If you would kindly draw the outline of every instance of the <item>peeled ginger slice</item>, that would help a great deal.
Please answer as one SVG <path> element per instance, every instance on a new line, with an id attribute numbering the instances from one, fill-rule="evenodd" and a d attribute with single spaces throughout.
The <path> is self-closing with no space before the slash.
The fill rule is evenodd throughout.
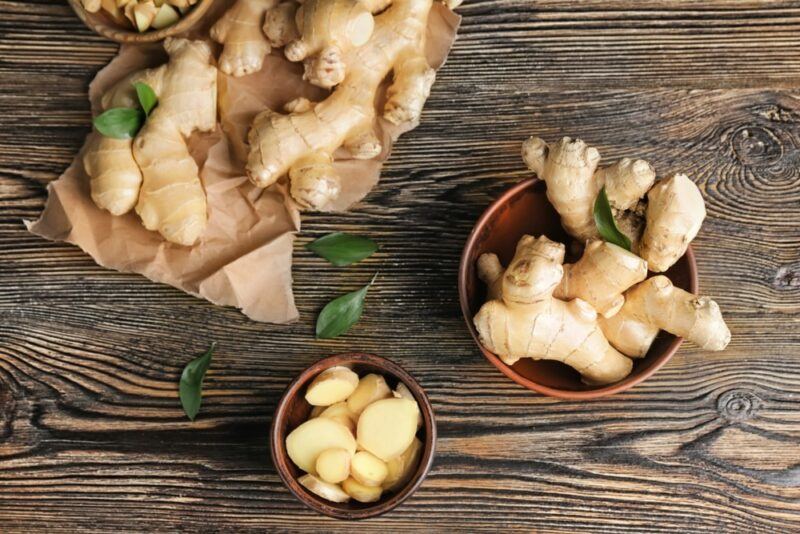
<path id="1" fill-rule="evenodd" d="M 356 450 L 356 442 L 350 430 L 339 422 L 326 418 L 318 417 L 305 422 L 293 430 L 286 438 L 286 448 L 288 456 L 302 470 L 311 474 L 316 474 L 315 466 L 317 458 L 323 451 L 333 448 L 343 448 L 352 456 Z"/>
<path id="2" fill-rule="evenodd" d="M 349 477 L 351 468 L 351 455 L 347 450 L 340 448 L 324 450 L 318 457 L 315 464 L 316 470 L 319 476 L 323 481 L 334 484 L 342 482 Z"/>
<path id="3" fill-rule="evenodd" d="M 351 464 L 351 476 L 360 483 L 366 486 L 380 486 L 386 478 L 388 474 L 388 469 L 386 463 L 369 452 L 365 451 L 360 451 L 353 456 Z"/>
<path id="4" fill-rule="evenodd" d="M 399 456 L 387 462 L 387 469 L 388 473 L 386 478 L 382 484 L 383 489 L 387 491 L 395 491 L 401 488 L 407 484 L 417 469 L 420 459 L 422 451 L 422 443 L 416 436 L 409 447 Z"/>
<path id="5" fill-rule="evenodd" d="M 297 479 L 300 484 L 311 492 L 320 497 L 329 501 L 340 503 L 346 502 L 350 500 L 350 495 L 342 490 L 342 488 L 335 484 L 331 484 L 319 479 L 313 475 L 307 474 Z"/>
<path id="6" fill-rule="evenodd" d="M 368 374 L 359 381 L 358 386 L 347 399 L 348 406 L 352 412 L 358 415 L 369 405 L 378 400 L 387 398 L 392 396 L 391 390 L 382 376 L 374 374 Z"/>
<path id="7" fill-rule="evenodd" d="M 357 430 L 357 441 L 360 446 L 384 461 L 388 461 L 402 454 L 411 444 L 416 434 L 419 415 L 419 410 L 416 403 L 404 398 L 389 398 L 376 401 L 365 408 L 358 421 Z"/>
<path id="8" fill-rule="evenodd" d="M 360 483 L 352 477 L 345 480 L 342 484 L 342 488 L 349 496 L 358 501 L 364 503 L 369 503 L 378 501 L 380 499 L 382 492 L 382 488 L 379 486 L 367 486 Z"/>
<path id="9" fill-rule="evenodd" d="M 356 389 L 359 384 L 358 375 L 348 368 L 340 366 L 336 366 L 325 370 L 315 378 L 313 382 L 308 386 L 305 397 L 308 402 L 314 406 L 329 406 L 338 402 L 346 400 Z"/>

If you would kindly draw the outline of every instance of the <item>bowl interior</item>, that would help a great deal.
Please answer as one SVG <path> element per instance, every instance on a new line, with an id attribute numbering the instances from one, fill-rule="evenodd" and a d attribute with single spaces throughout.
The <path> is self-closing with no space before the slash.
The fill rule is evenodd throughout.
<path id="1" fill-rule="evenodd" d="M 549 395 L 567 398 L 589 398 L 617 392 L 632 386 L 653 373 L 668 360 L 680 345 L 681 339 L 662 331 L 644 359 L 634 360 L 633 371 L 625 380 L 608 386 L 589 386 L 581 382 L 579 374 L 572 368 L 559 362 L 524 358 L 509 367 L 492 353 L 481 346 L 472 319 L 485 301 L 486 287 L 477 277 L 476 263 L 481 253 L 496 252 L 504 266 L 511 262 L 518 240 L 525 234 L 546 236 L 550 239 L 566 244 L 567 252 L 566 262 L 575 262 L 582 254 L 582 245 L 568 236 L 562 227 L 557 213 L 548 201 L 544 182 L 533 178 L 516 185 L 490 206 L 477 223 L 462 256 L 460 274 L 460 293 L 462 310 L 471 333 L 484 355 L 509 377 L 528 388 Z M 691 249 L 665 274 L 678 287 L 696 293 L 697 289 L 694 258 Z"/>
<path id="2" fill-rule="evenodd" d="M 133 28 L 117 21 L 102 9 L 93 13 L 86 11 L 80 0 L 68 0 L 78 16 L 90 29 L 107 38 L 122 43 L 130 42 L 145 43 L 161 41 L 167 37 L 187 31 L 196 24 L 211 6 L 214 0 L 200 0 L 176 22 L 171 25 L 159 30 L 152 29 L 140 33 Z"/>
<path id="3" fill-rule="evenodd" d="M 323 514 L 342 519 L 361 519 L 378 515 L 393 509 L 407 498 L 420 486 L 431 466 L 435 449 L 436 431 L 433 409 L 421 387 L 408 373 L 395 363 L 377 356 L 365 354 L 348 354 L 326 358 L 315 363 L 294 380 L 287 389 L 280 401 L 273 420 L 271 435 L 272 458 L 279 475 L 290 490 L 298 499 L 311 508 Z M 398 491 L 384 494 L 378 502 L 365 504 L 352 500 L 347 503 L 334 503 L 321 498 L 308 491 L 296 481 L 305 474 L 289 459 L 285 446 L 286 436 L 295 428 L 307 420 L 313 407 L 305 400 L 305 389 L 320 372 L 332 366 L 346 366 L 362 377 L 370 373 L 381 374 L 393 390 L 400 381 L 409 388 L 419 405 L 423 420 L 417 436 L 423 444 L 423 451 L 416 471 L 406 486 Z"/>

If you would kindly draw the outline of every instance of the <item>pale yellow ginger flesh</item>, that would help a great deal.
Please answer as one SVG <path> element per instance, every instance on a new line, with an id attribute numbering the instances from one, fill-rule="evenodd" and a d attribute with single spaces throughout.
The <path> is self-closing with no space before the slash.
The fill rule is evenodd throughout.
<path id="1" fill-rule="evenodd" d="M 387 462 L 387 476 L 381 485 L 385 491 L 395 491 L 405 486 L 410 480 L 416 471 L 422 452 L 422 444 L 420 440 L 415 437 L 411 444 L 402 454 L 392 459 Z"/>
<path id="2" fill-rule="evenodd" d="M 381 375 L 368 374 L 359 379 L 355 373 L 355 385 L 352 377 L 345 378 L 351 391 L 349 397 L 328 406 L 313 406 L 308 420 L 290 432 L 285 441 L 288 457 L 306 474 L 298 480 L 304 487 L 316 495 L 333 502 L 345 502 L 350 498 L 366 503 L 379 501 L 384 491 L 399 491 L 408 483 L 416 472 L 423 452 L 422 442 L 416 436 L 422 416 L 415 398 L 407 386 L 399 382 L 393 392 Z M 306 389 L 306 398 L 322 395 L 327 400 L 330 389 L 320 390 L 320 385 L 326 388 L 333 382 L 341 380 L 343 370 L 353 373 L 347 367 L 332 367 L 319 374 Z M 336 398 L 342 397 L 337 387 Z"/>
<path id="3" fill-rule="evenodd" d="M 319 454 L 315 463 L 316 472 L 321 480 L 333 484 L 337 484 L 342 482 L 349 477 L 351 468 L 351 461 L 352 455 L 348 450 L 341 448 L 334 448 L 326 450 Z"/>
<path id="4" fill-rule="evenodd" d="M 102 98 L 103 109 L 117 106 L 135 107 L 136 98 L 133 83 L 141 81 L 147 83 L 158 97 L 158 104 L 133 141 L 97 139 L 97 135 L 84 155 L 84 166 L 91 179 L 91 195 L 98 206 L 118 215 L 127 212 L 135 202 L 135 208 L 146 228 L 160 232 L 166 240 L 183 245 L 193 245 L 205 230 L 207 219 L 206 197 L 198 173 L 198 167 L 188 150 L 185 139 L 195 131 L 212 131 L 216 124 L 216 68 L 211 65 L 211 50 L 205 42 L 182 39 L 166 39 L 164 46 L 171 59 L 161 67 L 131 74 L 116 85 Z M 140 186 L 130 155 L 141 172 Z"/>
<path id="5" fill-rule="evenodd" d="M 367 451 L 359 451 L 352 457 L 351 470 L 351 476 L 362 485 L 369 486 L 380 486 L 388 476 L 388 470 L 387 465 L 384 461 Z"/>
<path id="6" fill-rule="evenodd" d="M 611 346 L 601 331 L 597 321 L 597 312 L 580 298 L 566 302 L 553 298 L 553 293 L 561 282 L 563 275 L 564 246 L 543 237 L 523 236 L 517 246 L 515 255 L 506 271 L 495 261 L 480 260 L 478 264 L 478 275 L 490 288 L 500 280 L 500 298 L 490 300 L 483 305 L 474 319 L 482 344 L 510 366 L 523 357 L 561 361 L 577 370 L 588 384 L 609 384 L 620 380 L 628 375 L 632 368 L 632 361 Z"/>
<path id="7" fill-rule="evenodd" d="M 368 28 L 367 16 L 356 3 L 339 0 L 309 0 L 303 4 L 296 17 L 303 26 L 298 38 L 287 44 L 285 54 L 295 58 L 304 57 L 307 79 L 325 87 L 334 82 L 339 83 L 330 96 L 306 110 L 284 114 L 269 110 L 257 115 L 249 134 L 250 151 L 246 171 L 255 185 L 266 188 L 288 173 L 291 183 L 290 192 L 297 203 L 306 208 L 325 209 L 341 190 L 340 180 L 332 165 L 332 154 L 340 147 L 345 146 L 352 157 L 370 159 L 380 153 L 381 145 L 374 132 L 376 94 L 386 76 L 393 71 L 393 81 L 389 87 L 383 113 L 385 119 L 395 124 L 414 123 L 418 120 L 436 73 L 426 62 L 424 52 L 426 26 L 432 0 L 397 0 L 374 19 L 373 28 L 367 41 L 360 46 L 355 45 Z M 274 33 L 266 30 L 271 40 L 282 38 L 284 18 L 290 11 L 281 4 L 266 14 L 268 20 L 274 17 L 282 29 Z M 352 47 L 348 52 L 340 52 L 347 39 Z M 323 25 L 309 24 L 311 19 L 327 21 Z"/>
<path id="8" fill-rule="evenodd" d="M 328 501 L 339 503 L 349 502 L 351 496 L 347 493 L 338 485 L 326 482 L 310 474 L 305 474 L 297 480 L 301 485 L 314 494 Z"/>
<path id="9" fill-rule="evenodd" d="M 375 374 L 368 374 L 361 378 L 357 387 L 347 400 L 347 405 L 351 412 L 359 416 L 366 407 L 377 400 L 387 398 L 392 396 L 391 390 L 382 376 Z"/>
<path id="10" fill-rule="evenodd" d="M 219 68 L 224 73 L 235 76 L 243 76 L 261 70 L 266 55 L 270 53 L 271 48 L 266 36 L 261 29 L 266 12 L 276 4 L 278 0 L 239 0 L 212 26 L 210 34 L 213 39 L 224 46 L 218 62 Z"/>
<path id="11" fill-rule="evenodd" d="M 644 357 L 660 329 L 693 342 L 705 350 L 720 351 L 728 345 L 731 337 L 730 331 L 725 323 L 718 305 L 707 297 L 699 297 L 674 286 L 666 276 L 658 275 L 638 284 L 626 292 L 624 305 L 616 315 L 601 320 L 602 329 L 609 340 L 619 351 L 632 357 Z"/>
<path id="12" fill-rule="evenodd" d="M 364 503 L 371 503 L 379 500 L 383 491 L 380 486 L 367 486 L 350 477 L 342 483 L 342 488 L 349 496 L 358 501 Z"/>
<path id="13" fill-rule="evenodd" d="M 341 366 L 335 366 L 320 373 L 308 387 L 305 394 L 306 401 L 313 406 L 329 406 L 339 402 L 344 401 L 355 391 L 359 383 L 359 379 L 357 374 L 348 368 Z"/>
<path id="14" fill-rule="evenodd" d="M 305 472 L 316 475 L 315 465 L 318 457 L 323 451 L 334 448 L 340 448 L 346 450 L 352 456 L 356 450 L 356 442 L 350 430 L 340 423 L 328 418 L 318 417 L 305 422 L 293 430 L 286 438 L 286 451 L 293 463 Z"/>
<path id="15" fill-rule="evenodd" d="M 416 434 L 419 415 L 418 407 L 415 402 L 402 398 L 388 398 L 375 401 L 364 409 L 359 418 L 357 426 L 357 441 L 359 446 L 385 462 L 390 460 L 402 454 L 412 442 Z"/>
<path id="16" fill-rule="evenodd" d="M 616 245 L 599 240 L 592 240 L 588 243 L 580 260 L 574 264 L 564 264 L 564 277 L 554 293 L 555 297 L 562 300 L 570 300 L 579 298 L 591 305 L 597 312 L 607 317 L 617 313 L 625 301 L 623 294 L 627 289 L 646 278 L 648 269 L 645 261 L 634 254 Z"/>
<path id="17" fill-rule="evenodd" d="M 600 190 L 604 187 L 619 229 L 632 240 L 632 251 L 643 258 L 652 272 L 664 272 L 682 257 L 690 243 L 695 237 L 706 214 L 701 193 L 695 184 L 685 175 L 679 174 L 656 183 L 656 173 L 647 161 L 624 158 L 611 166 L 597 169 L 600 157 L 596 148 L 587 146 L 582 140 L 565 137 L 556 143 L 550 144 L 539 138 L 531 137 L 523 143 L 522 151 L 523 161 L 547 184 L 547 197 L 560 216 L 562 224 L 569 234 L 581 241 L 598 237 L 593 211 L 595 201 Z"/>
<path id="18" fill-rule="evenodd" d="M 342 401 L 327 407 L 319 414 L 319 417 L 326 417 L 337 421 L 346 426 L 355 436 L 356 424 L 358 419 L 358 415 L 351 411 L 346 402 Z"/>

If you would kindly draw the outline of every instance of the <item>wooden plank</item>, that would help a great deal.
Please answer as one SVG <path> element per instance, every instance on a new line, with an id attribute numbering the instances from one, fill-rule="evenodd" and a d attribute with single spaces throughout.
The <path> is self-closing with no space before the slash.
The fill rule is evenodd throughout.
<path id="1" fill-rule="evenodd" d="M 284 489 L 268 460 L 267 427 L 277 399 L 289 380 L 317 357 L 348 350 L 370 351 L 395 359 L 421 381 L 436 407 L 441 437 L 432 476 L 411 500 L 387 516 L 358 524 L 366 531 L 444 530 L 643 531 L 792 531 L 800 521 L 800 370 L 800 128 L 799 56 L 800 2 L 535 1 L 467 1 L 463 31 L 449 62 L 440 73 L 420 128 L 401 138 L 376 190 L 350 214 L 305 216 L 293 271 L 301 321 L 285 326 L 264 325 L 134 275 L 105 271 L 74 247 L 46 242 L 25 232 L 21 219 L 37 217 L 45 199 L 44 186 L 68 165 L 89 127 L 85 85 L 116 47 L 90 35 L 60 2 L 0 1 L 0 315 L 0 530 L 10 531 L 252 530 L 350 531 L 355 527 L 306 512 Z M 531 395 L 484 362 L 466 332 L 457 302 L 456 275 L 461 247 L 480 212 L 502 189 L 528 175 L 518 154 L 521 141 L 532 133 L 550 139 L 573 133 L 599 147 L 606 160 L 635 155 L 649 158 L 662 176 L 684 170 L 702 187 L 710 214 L 696 242 L 701 288 L 720 302 L 734 337 L 728 351 L 711 354 L 687 346 L 653 378 L 624 395 L 588 403 L 564 402 Z M 314 341 L 313 317 L 329 298 L 362 285 L 377 269 L 382 273 L 369 295 L 365 319 L 343 339 Z M 356 267 L 336 270 L 302 249 L 304 243 L 331 230 L 356 230 L 381 242 L 381 252 Z M 176 384 L 182 365 L 214 339 L 222 344 L 209 376 L 201 419 L 187 423 L 177 401 Z"/>

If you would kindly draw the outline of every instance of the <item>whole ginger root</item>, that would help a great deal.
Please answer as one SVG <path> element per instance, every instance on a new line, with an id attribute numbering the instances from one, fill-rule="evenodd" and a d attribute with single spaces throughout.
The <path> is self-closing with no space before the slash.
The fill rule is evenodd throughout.
<path id="1" fill-rule="evenodd" d="M 186 138 L 194 131 L 212 131 L 216 125 L 217 69 L 213 66 L 210 46 L 202 41 L 168 38 L 164 44 L 170 61 L 162 66 L 133 73 L 116 84 L 102 98 L 102 109 L 136 106 L 135 82 L 144 82 L 150 86 L 158 98 L 158 104 L 133 140 L 107 138 L 96 133 L 83 158 L 84 166 L 90 178 L 91 195 L 97 206 L 116 215 L 124 214 L 134 207 L 146 228 L 157 231 L 167 240 L 182 245 L 193 245 L 203 232 L 207 221 L 205 193 L 199 178 L 199 170 L 186 145 Z"/>
<path id="2" fill-rule="evenodd" d="M 483 254 L 478 261 L 478 275 L 494 292 L 494 297 L 483 305 L 474 319 L 482 344 L 509 365 L 524 357 L 560 361 L 575 368 L 586 382 L 592 384 L 609 384 L 625 378 L 632 370 L 632 361 L 611 346 L 599 326 L 595 309 L 580 298 L 565 302 L 552 296 L 562 280 L 563 274 L 564 245 L 551 241 L 545 237 L 523 236 L 518 243 L 515 255 L 507 269 L 503 269 L 495 254 Z"/>
<path id="3" fill-rule="evenodd" d="M 565 137 L 555 143 L 549 144 L 537 137 L 531 137 L 523 143 L 522 156 L 525 162 L 547 185 L 548 198 L 560 216 L 564 227 L 570 235 L 582 241 L 598 237 L 593 215 L 594 203 L 600 190 L 604 186 L 618 226 L 632 241 L 633 251 L 647 261 L 649 269 L 654 272 L 664 272 L 685 254 L 687 248 L 696 235 L 706 215 L 702 196 L 696 185 L 683 173 L 656 183 L 656 173 L 646 161 L 625 158 L 610 166 L 598 169 L 600 155 L 596 148 L 587 146 L 582 140 Z"/>
<path id="4" fill-rule="evenodd" d="M 375 106 L 383 80 L 392 72 L 394 79 L 386 91 L 382 117 L 392 124 L 413 124 L 418 120 L 436 74 L 425 58 L 425 38 L 428 16 L 434 0 L 306 0 L 300 4 L 288 0 L 265 10 L 263 32 L 269 47 L 283 47 L 287 59 L 303 63 L 305 80 L 320 87 L 334 89 L 322 102 L 292 101 L 282 110 L 267 110 L 256 116 L 249 134 L 250 151 L 246 169 L 251 181 L 258 187 L 266 187 L 288 174 L 290 181 L 290 194 L 300 206 L 313 209 L 324 209 L 340 194 L 340 179 L 333 167 L 333 153 L 342 146 L 353 159 L 371 159 L 379 155 L 383 148 L 375 129 L 377 120 Z M 237 33 L 231 21 L 241 12 L 240 4 L 258 0 L 240 0 L 218 24 L 220 28 L 213 36 L 225 45 L 224 55 L 230 64 L 255 64 L 252 58 L 262 53 L 235 49 L 232 35 Z M 247 52 L 251 60 L 233 57 Z M 252 13 L 252 18 L 260 21 L 260 13 Z M 238 72 L 221 65 L 224 71 Z"/>
<path id="5" fill-rule="evenodd" d="M 599 322 L 606 337 L 617 350 L 632 358 L 644 358 L 660 329 L 684 337 L 707 350 L 723 350 L 730 341 L 730 333 L 715 302 L 706 297 L 699 297 L 674 286 L 666 276 L 655 276 L 646 280 L 648 271 L 665 272 L 682 257 L 697 234 L 706 215 L 703 198 L 697 186 L 683 173 L 656 182 L 656 173 L 646 161 L 625 158 L 608 167 L 598 168 L 599 152 L 578 139 L 565 137 L 552 145 L 532 136 L 523 144 L 522 155 L 527 165 L 546 183 L 548 198 L 560 215 L 563 226 L 571 235 L 586 243 L 583 255 L 575 264 L 565 266 L 565 275 L 554 293 L 554 297 L 566 300 L 579 298 L 591 304 L 601 316 Z M 633 252 L 599 240 L 593 213 L 596 197 L 604 186 L 618 226 L 631 240 Z M 490 295 L 498 289 L 490 287 Z"/>

